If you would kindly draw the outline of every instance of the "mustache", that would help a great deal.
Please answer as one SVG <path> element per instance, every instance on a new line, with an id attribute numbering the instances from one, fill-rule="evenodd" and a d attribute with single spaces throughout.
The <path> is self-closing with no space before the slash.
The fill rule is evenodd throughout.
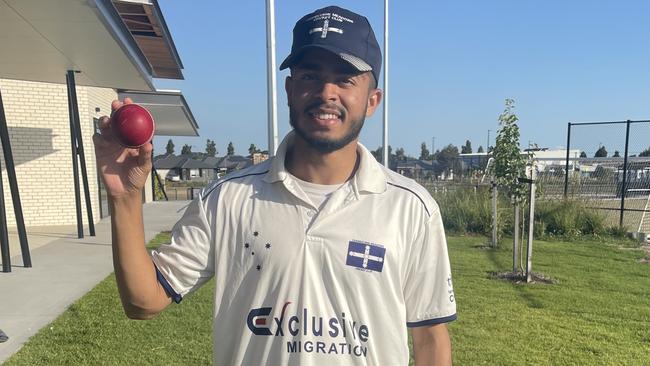
<path id="1" fill-rule="evenodd" d="M 342 120 L 345 118 L 347 114 L 346 110 L 342 107 L 336 104 L 332 103 L 328 103 L 314 102 L 306 107 L 304 111 L 309 111 L 313 109 L 320 109 L 337 110 L 340 115 Z"/>

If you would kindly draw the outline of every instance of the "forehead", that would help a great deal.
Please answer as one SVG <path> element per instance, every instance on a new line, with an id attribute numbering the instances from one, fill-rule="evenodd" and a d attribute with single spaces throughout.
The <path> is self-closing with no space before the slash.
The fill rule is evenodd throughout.
<path id="1" fill-rule="evenodd" d="M 335 72 L 333 73 L 356 75 L 364 73 L 355 68 L 349 63 L 334 53 L 320 48 L 314 48 L 303 51 L 302 53 L 292 66 L 291 69 L 301 70 L 320 71 Z"/>

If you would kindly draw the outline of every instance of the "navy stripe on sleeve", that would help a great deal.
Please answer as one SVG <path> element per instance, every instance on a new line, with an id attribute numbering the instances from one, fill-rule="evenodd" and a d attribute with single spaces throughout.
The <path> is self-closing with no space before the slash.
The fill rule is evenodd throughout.
<path id="1" fill-rule="evenodd" d="M 172 299 L 177 304 L 181 302 L 182 298 L 182 296 L 177 293 L 176 293 L 167 280 L 159 270 L 157 267 L 155 267 L 156 271 L 157 280 L 162 286 L 166 292 Z"/>
<path id="2" fill-rule="evenodd" d="M 415 322 L 407 322 L 407 327 L 411 328 L 416 327 L 428 326 L 432 325 L 445 323 L 453 321 L 457 319 L 457 314 L 453 314 L 453 315 L 441 318 L 432 319 Z"/>

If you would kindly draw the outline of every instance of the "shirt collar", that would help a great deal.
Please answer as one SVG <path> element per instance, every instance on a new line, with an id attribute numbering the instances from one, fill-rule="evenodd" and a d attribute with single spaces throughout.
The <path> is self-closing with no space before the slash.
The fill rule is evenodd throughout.
<path id="1" fill-rule="evenodd" d="M 367 148 L 358 142 L 357 150 L 359 154 L 360 158 L 359 166 L 352 180 L 356 192 L 382 193 L 387 189 L 386 176 L 381 165 L 376 160 Z M 272 183 L 286 180 L 289 175 L 284 163 L 287 151 L 292 144 L 295 137 L 295 132 L 291 130 L 286 136 L 278 148 L 275 157 L 272 158 L 271 167 L 263 180 L 268 183 Z"/>

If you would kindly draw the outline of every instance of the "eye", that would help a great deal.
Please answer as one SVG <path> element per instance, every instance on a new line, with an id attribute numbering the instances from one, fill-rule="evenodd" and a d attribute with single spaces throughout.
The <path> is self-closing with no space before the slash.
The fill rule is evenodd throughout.
<path id="1" fill-rule="evenodd" d="M 309 73 L 305 73 L 301 75 L 300 76 L 300 80 L 309 81 L 316 80 L 316 76 L 313 74 Z"/>
<path id="2" fill-rule="evenodd" d="M 353 77 L 344 77 L 339 80 L 339 84 L 341 85 L 348 86 L 352 86 L 356 85 L 356 82 Z"/>

